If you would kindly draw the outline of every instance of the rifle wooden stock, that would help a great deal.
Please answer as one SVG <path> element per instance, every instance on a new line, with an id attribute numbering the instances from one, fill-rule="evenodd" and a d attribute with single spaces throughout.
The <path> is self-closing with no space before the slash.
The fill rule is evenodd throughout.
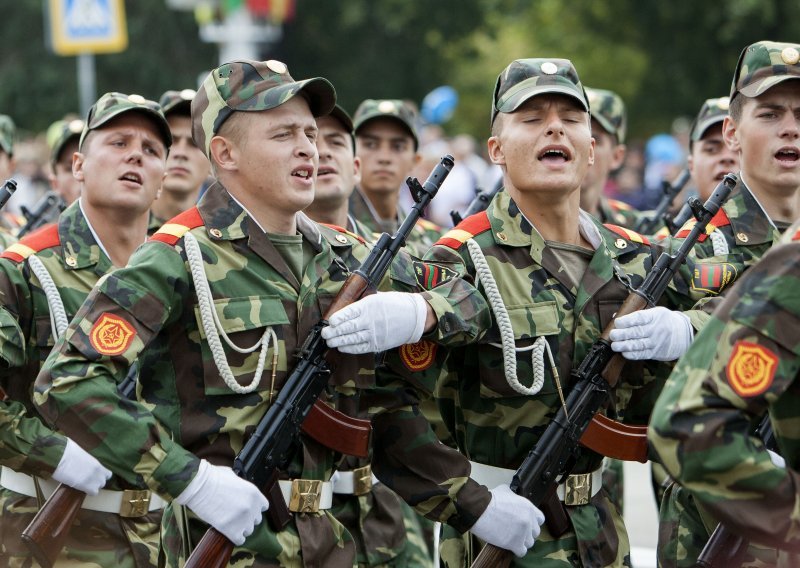
<path id="1" fill-rule="evenodd" d="M 192 566 L 195 568 L 222 568 L 227 567 L 235 545 L 221 533 L 212 527 L 206 532 L 187 560 L 186 566 Z"/>
<path id="2" fill-rule="evenodd" d="M 510 564 L 512 559 L 513 553 L 507 550 L 491 544 L 485 544 L 478 555 L 472 563 L 471 568 L 507 568 Z"/>
<path id="3" fill-rule="evenodd" d="M 71 527 L 81 507 L 86 494 L 65 484 L 60 484 L 51 496 L 37 513 L 31 522 L 21 535 L 21 539 L 39 564 L 46 568 L 52 567 L 64 546 Z"/>
<path id="4" fill-rule="evenodd" d="M 592 419 L 580 439 L 581 445 L 605 456 L 626 461 L 637 461 L 643 463 L 648 462 L 647 437 L 647 426 L 641 426 L 627 425 L 597 413 Z"/>
<path id="5" fill-rule="evenodd" d="M 313 406 L 302 425 L 302 431 L 325 446 L 338 452 L 362 458 L 367 458 L 369 453 L 371 434 L 371 421 L 362 419 L 354 418 L 336 410 L 318 400 Z"/>
<path id="6" fill-rule="evenodd" d="M 698 568 L 737 568 L 741 566 L 749 543 L 742 537 L 734 533 L 721 524 L 718 524 L 699 556 L 695 566 Z"/>

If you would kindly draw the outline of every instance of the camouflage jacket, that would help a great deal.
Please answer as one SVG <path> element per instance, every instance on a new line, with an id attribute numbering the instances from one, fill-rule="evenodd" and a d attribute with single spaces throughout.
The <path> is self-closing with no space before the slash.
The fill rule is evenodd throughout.
<path id="1" fill-rule="evenodd" d="M 231 465 L 247 434 L 261 418 L 293 366 L 293 357 L 312 327 L 328 307 L 349 272 L 367 256 L 369 248 L 353 236 L 312 222 L 298 214 L 298 230 L 313 253 L 299 282 L 267 236 L 218 183 L 206 192 L 198 205 L 170 221 L 131 257 L 129 265 L 99 282 L 59 343 L 37 381 L 36 401 L 45 416 L 77 440 L 111 470 L 132 481 L 140 481 L 167 498 L 178 496 L 192 480 L 201 457 L 214 464 Z M 204 269 L 221 327 L 236 346 L 252 346 L 270 327 L 277 334 L 277 344 L 269 347 L 263 379 L 253 393 L 241 396 L 230 391 L 214 362 L 199 319 L 198 299 L 188 265 L 185 242 L 191 232 L 202 251 Z M 294 514 L 292 523 L 278 536 L 262 522 L 237 554 L 272 562 L 287 539 L 300 538 L 288 546 L 310 563 L 327 561 L 336 566 L 353 552 L 342 543 L 348 535 L 328 513 Z M 423 294 L 442 323 L 432 337 L 441 341 L 469 340 L 486 320 L 486 309 L 471 287 L 459 282 L 434 294 Z M 331 379 L 327 399 L 340 405 L 373 384 L 374 354 L 341 357 Z M 335 455 L 303 434 L 302 447 L 287 470 L 287 477 L 326 480 L 331 476 Z M 400 255 L 380 287 L 411 291 L 418 288 L 411 257 Z M 251 383 L 260 353 L 241 354 L 224 347 L 235 380 L 242 386 Z M 139 363 L 138 403 L 122 400 L 115 389 L 134 360 Z M 102 443 L 106 431 L 126 432 L 126 442 L 112 446 Z M 198 523 L 192 529 L 195 542 L 204 528 Z M 277 349 L 277 366 L 271 363 Z M 103 404 L 84 404 L 93 399 Z"/>
<path id="2" fill-rule="evenodd" d="M 800 552 L 798 533 L 800 518 L 797 503 L 798 470 L 800 466 L 800 436 L 796 427 L 800 397 L 800 301 L 797 291 L 800 281 L 800 235 L 796 227 L 788 234 L 793 240 L 770 251 L 742 277 L 730 291 L 673 372 L 654 411 L 649 431 L 649 440 L 672 476 L 718 519 L 755 543 Z M 774 466 L 760 441 L 750 433 L 767 412 L 770 416 L 780 453 L 786 460 L 786 469 Z"/>
<path id="3" fill-rule="evenodd" d="M 443 237 L 426 256 L 427 262 L 439 264 L 439 269 L 476 278 L 476 268 L 465 243 L 470 236 L 482 249 L 510 318 L 517 349 L 531 346 L 539 336 L 545 337 L 552 353 L 565 397 L 570 389 L 570 370 L 575 368 L 628 295 L 627 283 L 638 287 L 652 262 L 653 252 L 645 239 L 625 229 L 610 230 L 582 212 L 582 226 L 597 247 L 577 289 L 565 277 L 552 249 L 522 216 L 513 200 L 505 193 L 499 193 L 485 212 L 469 217 Z M 495 320 L 476 345 L 445 349 L 432 346 L 404 347 L 391 355 L 387 369 L 378 375 L 384 380 L 398 380 L 398 392 L 403 384 L 416 383 L 419 389 L 434 391 L 444 420 L 465 457 L 481 463 L 516 470 L 561 406 L 557 385 L 546 354 L 543 386 L 536 396 L 521 395 L 509 385 L 504 374 L 499 327 Z M 620 565 L 627 552 L 627 543 L 618 513 L 601 490 L 587 506 L 569 507 L 584 566 Z M 627 362 L 617 389 L 617 405 L 610 412 L 623 420 L 631 397 L 669 372 L 668 365 Z M 517 378 L 528 387 L 533 379 L 531 350 L 516 353 Z M 590 472 L 600 467 L 602 457 L 586 449 L 573 472 Z M 541 559 L 554 550 L 538 543 L 525 559 Z M 380 421 L 373 420 L 377 436 L 381 435 Z M 567 533 L 566 539 L 575 537 L 575 533 Z M 405 498 L 408 488 L 399 491 Z M 486 293 L 482 283 L 478 291 Z"/>
<path id="4" fill-rule="evenodd" d="M 97 244 L 77 201 L 63 213 L 56 224 L 49 225 L 27 236 L 7 249 L 0 258 L 0 380 L 10 399 L 0 404 L 0 415 L 5 423 L 14 426 L 2 429 L 1 438 L 0 462 L 21 472 L 49 477 L 61 459 L 67 439 L 43 424 L 31 400 L 34 380 L 54 344 L 49 305 L 41 283 L 30 267 L 30 258 L 33 254 L 41 261 L 57 287 L 68 320 L 73 317 L 98 279 L 114 268 L 110 260 Z"/>
<path id="5" fill-rule="evenodd" d="M 14 237 L 10 232 L 0 228 L 0 253 L 18 240 Z"/>
<path id="6" fill-rule="evenodd" d="M 349 211 L 353 218 L 368 229 L 372 233 L 380 234 L 387 230 L 378 218 L 376 212 L 362 192 L 357 187 L 350 196 L 349 205 Z M 421 257 L 438 239 L 444 231 L 442 227 L 424 218 L 420 218 L 417 222 L 413 231 L 406 242 L 409 251 Z M 401 224 L 407 213 L 398 209 L 397 225 Z M 392 234 L 393 230 L 388 232 Z"/>

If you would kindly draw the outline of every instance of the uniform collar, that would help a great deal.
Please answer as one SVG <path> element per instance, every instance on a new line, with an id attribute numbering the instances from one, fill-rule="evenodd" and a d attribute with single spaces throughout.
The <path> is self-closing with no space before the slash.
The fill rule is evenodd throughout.
<path id="1" fill-rule="evenodd" d="M 58 231 L 62 254 L 62 262 L 65 270 L 74 270 L 87 268 L 99 264 L 112 264 L 110 258 L 102 250 L 80 206 L 80 202 L 76 199 L 60 216 L 58 222 Z"/>
<path id="2" fill-rule="evenodd" d="M 776 242 L 779 237 L 779 233 L 770 218 L 744 180 L 741 176 L 732 196 L 723 205 L 723 209 L 729 218 L 733 235 L 737 245 L 750 246 Z"/>

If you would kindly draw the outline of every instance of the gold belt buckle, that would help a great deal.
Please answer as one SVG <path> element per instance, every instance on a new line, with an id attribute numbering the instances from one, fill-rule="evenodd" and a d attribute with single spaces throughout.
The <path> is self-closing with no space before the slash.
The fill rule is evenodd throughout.
<path id="1" fill-rule="evenodd" d="M 358 496 L 366 494 L 370 492 L 372 488 L 372 478 L 371 465 L 368 464 L 364 466 L 353 470 L 353 494 Z"/>
<path id="2" fill-rule="evenodd" d="M 581 474 L 569 475 L 565 482 L 565 487 L 564 504 L 568 506 L 586 505 L 590 501 L 592 486 L 592 473 Z"/>
<path id="3" fill-rule="evenodd" d="M 119 514 L 121 517 L 130 518 L 141 517 L 147 514 L 149 509 L 150 496 L 151 494 L 149 490 L 139 490 L 127 489 L 123 491 Z"/>
<path id="4" fill-rule="evenodd" d="M 296 513 L 317 513 L 319 509 L 323 481 L 317 480 L 294 479 L 292 482 L 289 510 Z"/>

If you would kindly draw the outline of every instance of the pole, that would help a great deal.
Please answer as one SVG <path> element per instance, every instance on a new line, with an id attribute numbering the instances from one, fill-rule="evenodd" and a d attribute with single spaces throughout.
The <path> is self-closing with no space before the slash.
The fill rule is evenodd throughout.
<path id="1" fill-rule="evenodd" d="M 86 116 L 91 106 L 97 98 L 96 91 L 95 54 L 85 52 L 78 55 L 77 60 L 78 85 L 79 91 L 79 102 L 82 115 Z"/>

